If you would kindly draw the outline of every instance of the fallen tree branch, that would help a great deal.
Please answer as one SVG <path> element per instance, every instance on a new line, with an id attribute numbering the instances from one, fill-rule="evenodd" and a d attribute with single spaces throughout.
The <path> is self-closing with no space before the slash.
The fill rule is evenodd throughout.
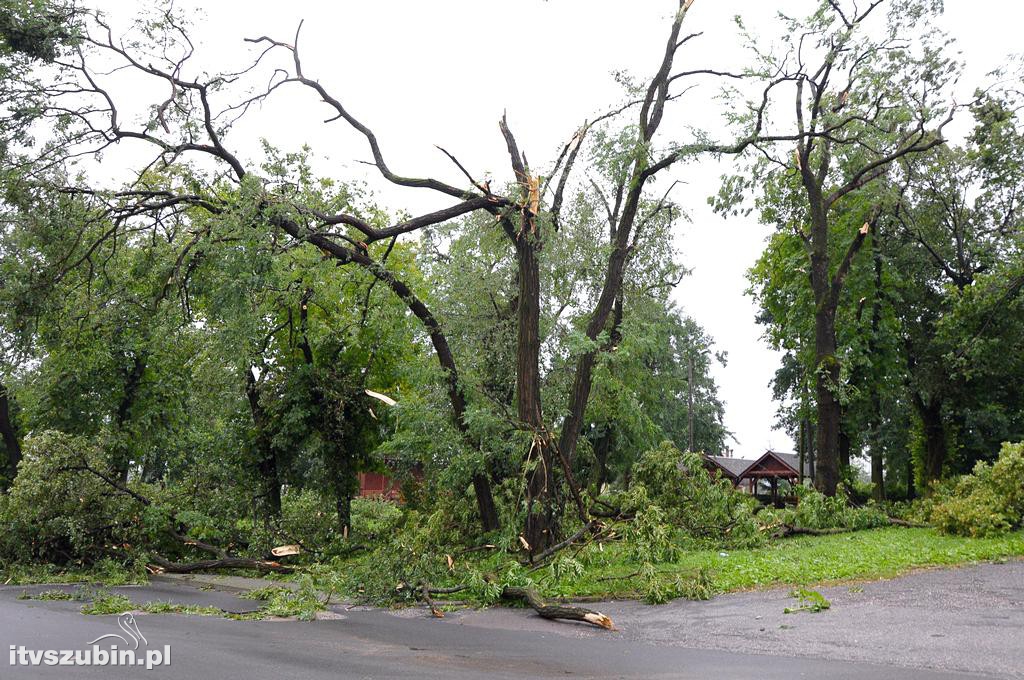
<path id="1" fill-rule="evenodd" d="M 548 548 L 537 555 L 532 557 L 530 561 L 531 564 L 540 562 L 557 552 L 571 545 L 599 524 L 596 520 L 590 520 L 571 536 L 563 541 Z"/>
<path id="2" fill-rule="evenodd" d="M 858 531 L 858 529 L 843 527 L 838 527 L 819 529 L 809 528 L 786 524 L 782 524 L 771 534 L 775 538 L 781 538 L 796 535 L 809 535 L 818 536 L 840 534 Z"/>
<path id="3" fill-rule="evenodd" d="M 612 620 L 607 616 L 599 612 L 580 607 L 556 605 L 550 605 L 544 602 L 533 589 L 507 586 L 502 589 L 501 598 L 509 600 L 518 600 L 524 602 L 534 609 L 542 618 L 580 621 L 609 630 L 615 630 Z"/>
<path id="4" fill-rule="evenodd" d="M 425 581 L 421 581 L 419 585 L 419 591 L 422 598 L 430 608 L 432 615 L 436 618 L 444 618 L 444 614 L 435 604 L 431 596 L 431 590 L 429 584 Z"/>
<path id="5" fill-rule="evenodd" d="M 931 528 L 932 524 L 913 522 L 896 518 L 888 517 L 890 525 L 911 528 Z"/>
<path id="6" fill-rule="evenodd" d="M 267 572 L 289 573 L 293 572 L 293 568 L 271 561 L 232 557 L 228 556 L 216 559 L 184 563 L 172 562 L 156 554 L 150 556 L 149 562 L 156 567 L 157 573 L 167 573 L 184 574 L 199 571 L 218 569 L 252 569 Z"/>
<path id="7" fill-rule="evenodd" d="M 178 527 L 169 527 L 169 534 L 187 546 L 191 546 L 215 555 L 216 559 L 182 563 L 170 561 L 157 554 L 151 555 L 150 560 L 154 572 L 175 573 L 189 573 L 202 570 L 225 569 L 252 569 L 267 572 L 291 573 L 293 569 L 275 561 L 235 557 L 228 554 L 225 549 L 188 536 L 180 531 L 184 527 L 179 523 Z M 68 471 L 84 471 L 92 474 L 110 486 L 116 491 L 126 495 L 145 507 L 152 507 L 151 499 L 133 490 L 117 479 L 98 470 L 90 465 L 83 459 L 79 465 L 65 468 Z"/>
<path id="8" fill-rule="evenodd" d="M 779 538 L 795 535 L 812 535 L 816 536 L 840 534 L 873 529 L 878 527 L 862 527 L 858 528 L 842 527 L 837 527 L 817 529 L 785 524 L 780 524 L 772 533 L 772 537 Z M 912 522 L 896 518 L 888 517 L 888 525 L 910 528 L 929 528 L 931 525 Z"/>

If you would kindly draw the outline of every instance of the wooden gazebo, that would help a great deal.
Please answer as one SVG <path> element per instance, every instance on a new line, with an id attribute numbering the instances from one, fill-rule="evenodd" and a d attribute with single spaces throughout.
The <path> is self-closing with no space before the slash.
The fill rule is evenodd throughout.
<path id="1" fill-rule="evenodd" d="M 705 466 L 709 471 L 729 480 L 736 486 L 756 496 L 758 482 L 765 479 L 770 485 L 770 501 L 777 506 L 780 501 L 778 484 L 780 480 L 784 480 L 794 487 L 800 483 L 799 458 L 795 455 L 768 450 L 758 459 L 745 459 L 705 455 Z"/>

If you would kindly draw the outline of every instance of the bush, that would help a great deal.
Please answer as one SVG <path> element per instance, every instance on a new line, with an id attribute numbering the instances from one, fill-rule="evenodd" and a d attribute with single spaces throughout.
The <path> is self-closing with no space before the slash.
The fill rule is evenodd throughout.
<path id="1" fill-rule="evenodd" d="M 62 565 L 92 565 L 106 556 L 124 555 L 125 561 L 130 561 L 144 531 L 141 505 L 127 494 L 118 493 L 89 468 L 103 475 L 113 476 L 99 447 L 88 439 L 57 432 L 44 432 L 28 439 L 16 479 L 6 496 L 0 497 L 0 524 L 6 529 L 0 536 L 0 558 L 24 562 L 45 562 Z"/>
<path id="2" fill-rule="evenodd" d="M 754 512 L 758 505 L 756 499 L 735 489 L 730 482 L 712 476 L 705 467 L 702 455 L 690 452 L 683 454 L 670 442 L 664 442 L 657 448 L 644 453 L 633 469 L 634 485 L 642 486 L 651 502 L 665 511 L 668 521 L 680 528 L 685 535 L 699 543 L 748 547 L 760 544 L 764 539 Z M 634 507 L 636 513 L 643 513 L 645 507 Z"/>
<path id="3" fill-rule="evenodd" d="M 1021 527 L 1024 523 L 1024 443 L 1004 443 L 995 463 L 978 462 L 970 475 L 961 476 L 952 487 L 944 491 L 937 491 L 932 503 L 930 520 L 939 530 L 948 533 L 975 537 L 996 535 Z"/>
<path id="4" fill-rule="evenodd" d="M 767 524 L 785 524 L 808 529 L 830 529 L 834 528 L 865 529 L 889 525 L 888 516 L 880 507 L 871 502 L 861 507 L 852 506 L 847 499 L 845 488 L 841 486 L 835 496 L 829 497 L 810 487 L 801 486 L 796 489 L 798 501 L 797 506 L 780 510 L 769 509 L 761 513 L 761 519 Z"/>

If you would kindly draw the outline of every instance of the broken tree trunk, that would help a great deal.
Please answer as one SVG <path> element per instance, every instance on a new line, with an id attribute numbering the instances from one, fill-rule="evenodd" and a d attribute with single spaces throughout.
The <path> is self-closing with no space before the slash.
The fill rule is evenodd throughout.
<path id="1" fill-rule="evenodd" d="M 614 624 L 609 617 L 599 612 L 580 607 L 557 605 L 550 605 L 544 602 L 533 589 L 507 586 L 502 591 L 502 599 L 523 601 L 535 610 L 541 617 L 548 619 L 558 619 L 580 621 L 609 630 L 614 630 Z"/>

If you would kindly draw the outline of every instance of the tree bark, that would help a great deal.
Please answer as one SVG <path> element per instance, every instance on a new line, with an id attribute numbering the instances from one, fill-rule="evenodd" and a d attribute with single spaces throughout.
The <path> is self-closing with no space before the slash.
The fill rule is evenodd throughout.
<path id="1" fill-rule="evenodd" d="M 558 530 L 557 521 L 556 482 L 554 471 L 553 441 L 544 427 L 540 388 L 539 354 L 540 350 L 539 327 L 540 305 L 539 265 L 537 255 L 538 240 L 527 224 L 533 220 L 524 220 L 524 225 L 515 242 L 519 280 L 519 292 L 516 372 L 517 416 L 522 426 L 534 435 L 526 457 L 527 477 L 526 493 L 527 515 L 524 536 L 531 554 L 543 551 L 556 541 Z"/>
<path id="2" fill-rule="evenodd" d="M 931 483 L 941 479 L 943 469 L 948 453 L 948 445 L 945 425 L 942 416 L 943 401 L 933 396 L 927 403 L 920 396 L 916 396 L 914 401 L 923 425 L 925 443 L 923 463 L 923 481 L 926 495 L 931 493 Z"/>
<path id="3" fill-rule="evenodd" d="M 836 342 L 834 319 L 835 310 L 831 308 L 819 308 L 816 318 L 816 355 L 818 370 L 816 389 L 818 420 L 816 430 L 816 467 L 815 487 L 823 493 L 830 496 L 835 495 L 839 479 L 839 459 L 838 452 L 840 405 L 834 391 L 840 377 L 839 365 L 835 356 Z"/>
<path id="4" fill-rule="evenodd" d="M 255 468 L 260 487 L 260 492 L 257 499 L 257 509 L 265 518 L 275 518 L 281 516 L 281 482 L 277 456 L 272 443 L 266 414 L 260 402 L 260 394 L 259 385 L 251 369 L 246 371 L 246 393 L 256 433 L 255 453 L 257 457 Z"/>
<path id="5" fill-rule="evenodd" d="M 119 436 L 131 418 L 131 412 L 137 398 L 139 389 L 147 366 L 147 355 L 143 353 L 134 356 L 132 360 L 132 366 L 125 377 L 124 391 L 115 414 L 115 423 Z M 129 449 L 126 442 L 119 439 L 116 443 L 112 456 L 113 467 L 122 483 L 127 481 L 131 462 Z"/>
<path id="6" fill-rule="evenodd" d="M 880 383 L 881 377 L 877 371 L 873 371 L 870 382 L 871 408 L 871 464 L 872 498 L 879 502 L 884 501 L 886 497 L 884 473 L 884 462 L 880 429 L 882 424 Z M 882 286 L 883 260 L 879 243 L 880 234 L 876 231 L 871 240 L 871 246 L 874 271 L 874 298 L 872 304 L 871 335 L 868 345 L 869 356 L 874 359 L 878 352 L 878 338 L 881 326 L 881 317 L 884 292 Z"/>
<path id="7" fill-rule="evenodd" d="M 502 589 L 502 599 L 520 600 L 532 607 L 541 617 L 549 619 L 560 619 L 580 621 L 609 630 L 614 630 L 614 625 L 611 619 L 605 615 L 595 611 L 583 608 L 570 606 L 549 605 L 543 601 L 533 589 L 507 586 Z"/>
<path id="8" fill-rule="evenodd" d="M 6 485 L 12 484 L 17 474 L 17 468 L 22 456 L 21 448 L 17 430 L 11 411 L 11 403 L 8 391 L 5 385 L 0 382 L 0 439 L 3 443 L 6 456 L 5 467 Z"/>

